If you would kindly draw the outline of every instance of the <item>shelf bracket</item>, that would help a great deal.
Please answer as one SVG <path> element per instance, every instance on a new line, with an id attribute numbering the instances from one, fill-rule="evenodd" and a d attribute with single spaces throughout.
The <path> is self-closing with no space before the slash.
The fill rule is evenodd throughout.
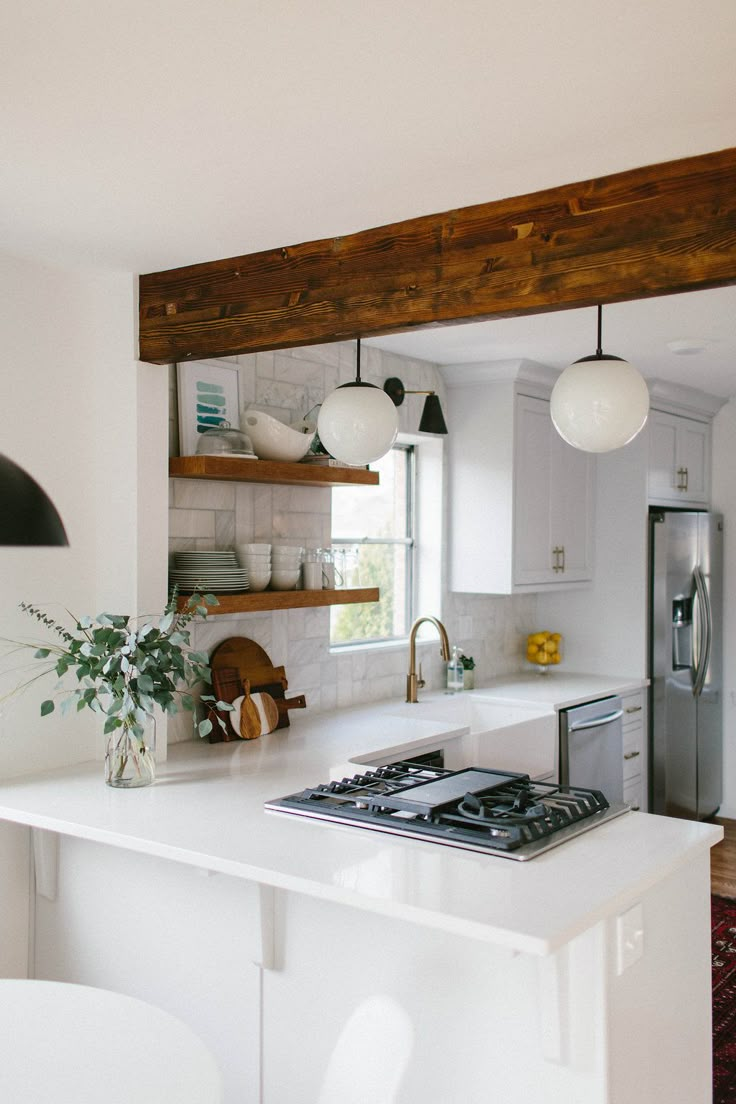
<path id="1" fill-rule="evenodd" d="M 258 925 L 256 948 L 253 960 L 254 964 L 265 970 L 277 970 L 276 959 L 276 935 L 275 931 L 276 917 L 276 890 L 273 886 L 260 883 L 257 885 L 258 901 L 257 911 Z"/>
<path id="2" fill-rule="evenodd" d="M 36 893 L 50 901 L 55 901 L 58 893 L 58 876 L 59 842 L 58 833 L 33 827 L 31 831 L 33 850 L 33 859 Z"/>
<path id="3" fill-rule="evenodd" d="M 538 1001 L 542 1055 L 546 1061 L 561 1065 L 567 1064 L 569 1049 L 569 1009 L 568 954 L 567 948 L 562 948 L 553 954 L 539 959 L 537 963 Z"/>

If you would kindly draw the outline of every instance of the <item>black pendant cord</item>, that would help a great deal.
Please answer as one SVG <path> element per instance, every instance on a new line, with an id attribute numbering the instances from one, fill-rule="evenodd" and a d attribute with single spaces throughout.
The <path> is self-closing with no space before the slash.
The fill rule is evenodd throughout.
<path id="1" fill-rule="evenodd" d="M 602 359 L 602 306 L 600 303 L 597 308 L 598 314 L 598 333 L 596 355 L 598 359 Z"/>
<path id="2" fill-rule="evenodd" d="M 361 372 L 360 368 L 361 362 L 361 341 L 359 337 L 357 340 L 357 351 L 356 374 L 356 383 L 361 385 Z"/>

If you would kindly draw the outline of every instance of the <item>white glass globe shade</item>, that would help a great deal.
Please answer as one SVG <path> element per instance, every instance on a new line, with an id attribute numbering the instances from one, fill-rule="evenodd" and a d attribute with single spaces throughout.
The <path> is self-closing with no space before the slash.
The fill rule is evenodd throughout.
<path id="1" fill-rule="evenodd" d="M 641 430 L 646 422 L 649 408 L 649 393 L 643 378 L 633 366 L 619 358 L 603 356 L 586 358 L 567 367 L 559 377 L 552 391 L 550 409 L 552 420 L 559 434 L 573 447 L 588 452 L 605 452 L 622 447 L 632 440 Z"/>
<path id="2" fill-rule="evenodd" d="M 398 414 L 393 402 L 383 390 L 366 383 L 352 383 L 341 386 L 327 396 L 321 407 L 318 418 L 318 435 L 323 446 L 332 456 L 346 464 L 367 464 L 378 459 L 387 453 L 395 441 L 398 430 Z"/>

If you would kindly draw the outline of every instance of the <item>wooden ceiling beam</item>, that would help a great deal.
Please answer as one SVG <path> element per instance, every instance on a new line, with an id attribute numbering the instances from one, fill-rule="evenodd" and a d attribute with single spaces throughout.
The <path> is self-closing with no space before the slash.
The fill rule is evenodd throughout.
<path id="1" fill-rule="evenodd" d="M 343 236 L 140 276 L 140 359 L 157 363 L 226 356 L 404 331 L 412 328 L 560 310 L 720 286 L 736 282 L 736 149 L 729 149 L 419 218 Z"/>

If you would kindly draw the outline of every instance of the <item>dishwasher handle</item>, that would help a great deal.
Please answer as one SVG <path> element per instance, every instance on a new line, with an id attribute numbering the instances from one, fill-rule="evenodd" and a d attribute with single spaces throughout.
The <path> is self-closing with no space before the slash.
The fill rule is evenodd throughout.
<path id="1" fill-rule="evenodd" d="M 602 716 L 594 718 L 588 721 L 577 722 L 570 725 L 568 731 L 573 732 L 601 727 L 621 718 L 623 715 L 623 708 Z"/>

